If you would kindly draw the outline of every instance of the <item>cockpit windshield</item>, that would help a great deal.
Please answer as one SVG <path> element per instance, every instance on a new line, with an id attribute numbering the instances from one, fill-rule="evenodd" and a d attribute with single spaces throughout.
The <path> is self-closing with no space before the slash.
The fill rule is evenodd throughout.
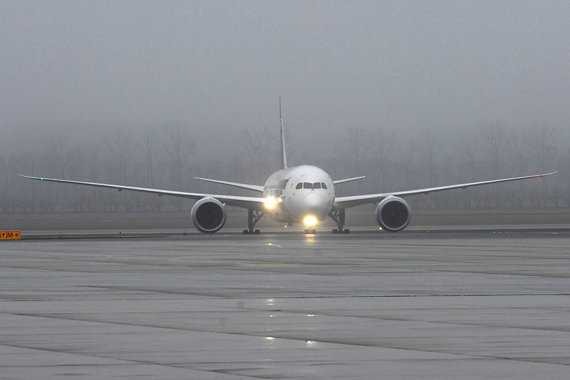
<path id="1" fill-rule="evenodd" d="M 301 188 L 308 189 L 328 189 L 327 185 L 326 184 L 322 182 L 318 182 L 312 183 L 305 182 L 303 183 L 299 183 L 296 185 L 296 189 L 303 189 Z"/>

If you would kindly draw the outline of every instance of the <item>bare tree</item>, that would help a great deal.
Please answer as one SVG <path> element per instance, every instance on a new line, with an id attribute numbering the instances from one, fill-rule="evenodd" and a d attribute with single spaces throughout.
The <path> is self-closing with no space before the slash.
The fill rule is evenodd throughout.
<path id="1" fill-rule="evenodd" d="M 158 135 L 154 126 L 149 125 L 145 125 L 142 130 L 141 139 L 141 151 L 143 159 L 144 173 L 144 178 L 146 186 L 153 188 L 156 187 L 155 174 L 155 156 L 157 147 Z M 153 210 L 160 210 L 162 203 L 162 197 L 157 197 L 152 199 L 152 201 L 148 203 Z"/>
<path id="2" fill-rule="evenodd" d="M 498 123 L 489 123 L 477 129 L 478 139 L 484 154 L 484 162 L 492 178 L 500 178 L 506 174 L 504 170 L 516 141 L 516 137 L 508 127 Z M 509 202 L 510 198 L 508 193 L 504 191 L 500 192 L 492 192 L 492 189 L 485 188 L 482 192 L 487 195 L 483 199 L 485 208 L 505 208 Z"/>
<path id="3" fill-rule="evenodd" d="M 533 162 L 535 162 L 538 170 L 542 173 L 552 170 L 553 161 L 557 153 L 560 134 L 559 130 L 546 123 L 540 124 L 534 124 L 523 131 L 522 140 L 525 147 L 533 158 Z"/>
<path id="4" fill-rule="evenodd" d="M 410 136 L 406 137 L 408 138 L 402 140 L 398 147 L 396 154 L 396 161 L 400 172 L 403 173 L 402 186 L 406 189 L 412 189 L 416 183 L 412 179 L 412 175 L 414 163 L 416 159 L 417 154 L 416 143 L 414 138 Z"/>
<path id="5" fill-rule="evenodd" d="M 397 132 L 393 131 L 387 131 L 382 128 L 378 128 L 371 133 L 371 152 L 374 156 L 374 173 L 377 177 L 377 180 L 375 184 L 376 191 L 380 190 L 387 179 L 393 180 L 392 168 L 396 152 L 397 152 L 399 141 L 399 136 Z"/>
<path id="6" fill-rule="evenodd" d="M 508 156 L 511 153 L 510 150 L 515 140 L 514 135 L 506 126 L 498 123 L 489 123 L 483 126 L 482 126 L 477 129 L 478 141 L 486 157 L 485 161 L 493 178 L 498 178 L 503 174 L 503 170 Z"/>
<path id="7" fill-rule="evenodd" d="M 367 164 L 373 155 L 373 147 L 371 133 L 368 128 L 360 127 L 353 127 L 348 129 L 339 144 L 337 152 L 341 157 L 340 164 L 345 169 L 342 174 L 344 176 L 363 175 L 366 169 Z M 342 186 L 347 191 L 358 192 L 362 192 L 367 184 L 363 181 L 358 181 Z"/>
<path id="8" fill-rule="evenodd" d="M 264 127 L 247 127 L 242 130 L 241 136 L 243 136 L 244 144 L 247 148 L 246 157 L 250 157 L 253 159 L 246 159 L 246 166 L 255 169 L 248 172 L 256 177 L 247 180 L 258 182 L 263 181 L 268 172 L 275 168 L 275 163 L 280 161 L 280 149 L 276 150 L 277 142 L 274 135 L 270 132 L 270 128 L 266 126 Z"/>
<path id="9" fill-rule="evenodd" d="M 86 165 L 86 154 L 85 156 L 86 147 L 82 144 L 70 146 L 67 150 L 66 157 L 66 170 L 69 174 L 69 178 L 80 178 L 84 176 Z M 76 186 L 69 189 L 69 198 L 65 200 L 65 208 L 70 207 L 73 211 L 77 212 L 85 210 L 86 193 L 88 189 L 82 186 Z"/>
<path id="10" fill-rule="evenodd" d="M 156 131 L 154 127 L 150 125 L 145 125 L 142 130 L 141 139 L 141 149 L 143 157 L 145 172 L 146 185 L 151 187 L 155 187 L 154 170 L 154 161 L 156 145 L 157 137 Z"/>
<path id="11" fill-rule="evenodd" d="M 560 135 L 559 131 L 547 123 L 539 124 L 535 123 L 525 130 L 523 132 L 521 140 L 522 148 L 518 150 L 522 154 L 528 156 L 528 162 L 534 164 L 537 170 L 541 173 L 545 173 L 552 170 L 555 158 L 557 156 L 558 142 Z M 530 198 L 534 207 L 545 207 L 549 198 L 549 185 L 550 181 L 540 181 L 540 183 L 528 184 L 521 184 L 521 187 L 525 189 L 527 193 L 530 193 Z"/>
<path id="12" fill-rule="evenodd" d="M 163 126 L 163 136 L 162 141 L 166 159 L 166 166 L 169 177 L 169 183 L 176 187 L 176 190 L 183 190 L 187 187 L 189 179 L 193 176 L 190 175 L 194 163 L 195 151 L 195 142 L 194 137 L 188 125 L 180 122 L 169 123 Z M 176 198 L 171 200 L 179 211 L 182 207 L 183 199 Z"/>
<path id="13" fill-rule="evenodd" d="M 67 173 L 66 171 L 67 165 L 67 153 L 69 140 L 69 136 L 61 132 L 52 132 L 54 131 L 48 133 L 45 138 L 48 158 L 51 169 L 55 176 L 62 177 L 66 177 Z"/>
<path id="14" fill-rule="evenodd" d="M 119 182 L 125 184 L 129 184 L 130 172 L 130 165 L 135 152 L 136 142 L 134 136 L 127 133 L 126 129 L 118 128 L 105 136 L 104 140 L 104 144 L 110 154 L 106 163 L 107 167 L 107 171 L 110 175 L 109 180 L 113 183 Z M 131 211 L 135 197 L 130 197 L 124 193 L 121 197 L 113 193 L 114 197 L 108 192 L 101 192 L 105 208 L 117 211 L 124 205 L 127 211 Z"/>
<path id="15" fill-rule="evenodd" d="M 193 164 L 193 159 L 195 155 L 195 142 L 194 137 L 188 126 L 180 122 L 174 122 L 176 123 L 166 124 L 163 129 L 164 133 L 162 139 L 164 149 L 170 175 L 170 182 L 176 185 L 178 189 L 182 189 L 187 184 L 188 174 Z"/>
<path id="16" fill-rule="evenodd" d="M 430 188 L 435 185 L 437 180 L 436 159 L 441 148 L 441 140 L 430 130 L 424 130 L 420 135 L 420 139 L 417 141 L 418 145 L 420 158 L 424 171 L 427 175 L 427 183 Z"/>
<path id="17" fill-rule="evenodd" d="M 126 184 L 128 184 L 129 176 L 129 167 L 136 145 L 136 141 L 133 136 L 127 133 L 126 129 L 117 128 L 113 130 L 111 133 L 107 134 L 104 140 L 104 145 L 110 153 L 111 162 L 111 167 L 116 178 Z"/>

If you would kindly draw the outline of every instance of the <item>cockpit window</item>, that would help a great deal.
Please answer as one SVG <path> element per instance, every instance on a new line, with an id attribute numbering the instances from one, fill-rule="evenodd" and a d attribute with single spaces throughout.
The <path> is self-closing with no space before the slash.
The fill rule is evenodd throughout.
<path id="1" fill-rule="evenodd" d="M 279 189 L 285 189 L 287 184 L 289 180 L 290 179 L 284 179 L 279 182 Z"/>
<path id="2" fill-rule="evenodd" d="M 323 182 L 319 182 L 311 183 L 306 182 L 302 183 L 298 183 L 295 188 L 298 189 L 303 189 L 301 188 L 308 189 L 328 189 L 327 185 Z"/>

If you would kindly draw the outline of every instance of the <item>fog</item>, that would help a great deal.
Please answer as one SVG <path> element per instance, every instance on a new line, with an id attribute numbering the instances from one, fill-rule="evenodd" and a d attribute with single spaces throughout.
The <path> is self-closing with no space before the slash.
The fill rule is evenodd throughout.
<path id="1" fill-rule="evenodd" d="M 193 176 L 261 183 L 278 165 L 279 96 L 283 99 L 290 165 L 318 164 L 335 177 L 367 175 L 368 180 L 344 186 L 341 193 L 389 191 L 506 176 L 528 175 L 540 171 L 561 171 L 546 184 L 505 185 L 509 191 L 526 195 L 514 202 L 511 195 L 498 202 L 488 200 L 498 190 L 473 190 L 467 199 L 454 204 L 437 195 L 428 207 L 567 207 L 570 185 L 566 171 L 569 162 L 570 78 L 570 4 L 566 1 L 429 1 L 421 2 L 379 1 L 206 1 L 147 1 L 2 1 L 0 7 L 0 156 L 2 212 L 82 211 L 90 206 L 72 206 L 71 198 L 106 197 L 99 203 L 119 202 L 114 209 L 159 207 L 125 205 L 145 195 L 120 196 L 90 189 L 76 190 L 60 185 L 28 184 L 15 173 L 158 187 L 175 190 L 233 192 L 233 190 L 198 183 Z M 185 207 L 171 200 L 168 207 Z M 93 205 L 93 210 L 114 208 Z"/>

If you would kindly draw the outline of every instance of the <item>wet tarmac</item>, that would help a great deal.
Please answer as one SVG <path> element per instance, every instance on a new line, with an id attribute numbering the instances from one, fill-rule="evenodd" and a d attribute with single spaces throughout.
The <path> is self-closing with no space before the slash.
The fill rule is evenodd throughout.
<path id="1" fill-rule="evenodd" d="M 122 378 L 175 379 L 479 379 L 568 379 L 570 371 L 570 232 L 562 229 L 534 229 L 427 233 L 419 230 L 397 235 L 364 229 L 347 235 L 284 233 L 266 233 L 261 235 L 168 233 L 140 236 L 69 238 L 40 238 L 0 242 L 0 379 L 99 379 Z"/>

